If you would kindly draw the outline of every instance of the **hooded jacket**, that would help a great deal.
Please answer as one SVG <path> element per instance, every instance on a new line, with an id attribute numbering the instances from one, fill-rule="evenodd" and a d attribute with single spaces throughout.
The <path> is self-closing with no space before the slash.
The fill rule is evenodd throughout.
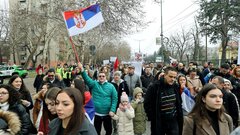
<path id="1" fill-rule="evenodd" d="M 132 99 L 131 104 L 135 112 L 135 118 L 133 118 L 134 132 L 136 134 L 143 134 L 146 130 L 146 114 L 144 109 L 143 98 L 138 102 L 135 98 L 138 93 L 142 93 L 143 96 L 143 92 L 141 88 L 138 87 L 134 89 L 133 96 L 133 101 Z"/>
<path id="2" fill-rule="evenodd" d="M 1 134 L 8 135 L 14 135 L 18 134 L 18 131 L 19 133 L 21 127 L 21 123 L 18 116 L 15 113 L 7 111 L 0 110 L 0 134 L 3 135 Z"/>

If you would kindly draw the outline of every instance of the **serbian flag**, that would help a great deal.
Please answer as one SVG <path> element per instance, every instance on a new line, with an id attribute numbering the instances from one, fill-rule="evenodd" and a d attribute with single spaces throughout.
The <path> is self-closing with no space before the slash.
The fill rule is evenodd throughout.
<path id="1" fill-rule="evenodd" d="M 181 95 L 182 101 L 182 107 L 188 114 L 190 112 L 195 104 L 194 98 L 191 94 L 189 90 L 185 87 Z"/>
<path id="2" fill-rule="evenodd" d="M 101 13 L 99 4 L 95 4 L 90 6 L 89 7 L 78 10 L 67 11 L 63 12 L 63 15 L 67 29 L 68 29 L 69 36 L 72 36 L 80 34 L 85 32 L 95 27 L 104 22 L 104 20 Z"/>
<path id="3" fill-rule="evenodd" d="M 114 63 L 114 66 L 113 67 L 114 71 L 117 71 L 118 69 L 119 62 L 118 59 L 117 57 Z"/>
<path id="4" fill-rule="evenodd" d="M 85 101 L 84 107 L 85 111 L 85 115 L 88 119 L 90 122 L 90 123 L 94 124 L 95 110 L 92 97 L 89 91 L 85 91 L 84 93 Z"/>

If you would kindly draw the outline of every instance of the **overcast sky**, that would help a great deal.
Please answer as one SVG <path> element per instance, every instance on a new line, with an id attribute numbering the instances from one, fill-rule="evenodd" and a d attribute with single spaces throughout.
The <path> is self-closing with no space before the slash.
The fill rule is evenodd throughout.
<path id="1" fill-rule="evenodd" d="M 181 27 L 187 29 L 194 25 L 194 17 L 197 13 L 198 8 L 199 10 L 199 5 L 198 5 L 193 1 L 197 1 L 195 0 L 163 0 L 163 35 L 167 37 L 176 32 L 181 30 Z M 136 33 L 126 38 L 127 42 L 129 43 L 131 47 L 133 52 L 138 52 L 139 50 L 139 41 L 137 40 L 141 40 L 140 45 L 140 51 L 144 53 L 151 54 L 155 51 L 156 51 L 161 47 L 156 45 L 156 37 L 160 37 L 161 19 L 160 17 L 161 15 L 160 5 L 157 4 L 152 1 L 154 0 L 146 0 L 146 2 L 144 10 L 147 12 L 146 17 L 147 21 L 153 21 L 153 23 L 149 24 L 149 26 L 144 30 L 142 32 Z"/>

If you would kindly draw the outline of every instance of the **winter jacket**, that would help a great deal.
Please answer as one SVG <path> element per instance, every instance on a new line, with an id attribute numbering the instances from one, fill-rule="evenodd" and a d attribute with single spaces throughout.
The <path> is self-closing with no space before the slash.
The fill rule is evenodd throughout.
<path id="1" fill-rule="evenodd" d="M 79 131 L 77 135 L 97 135 L 97 133 L 94 127 L 87 119 L 87 117 L 86 119 L 85 116 L 82 124 L 80 128 L 79 126 Z M 58 118 L 57 118 L 53 120 L 52 120 L 49 125 L 49 134 L 47 135 L 55 135 L 59 134 L 58 132 L 62 125 L 62 121 Z"/>
<path id="2" fill-rule="evenodd" d="M 167 121 L 162 121 L 163 119 L 160 114 L 161 114 L 160 106 L 161 104 L 161 91 L 166 90 L 173 89 L 175 94 L 176 94 L 176 119 L 178 122 L 179 132 L 181 135 L 182 131 L 183 118 L 182 107 L 182 103 L 180 93 L 178 92 L 179 90 L 179 86 L 177 86 L 177 84 L 170 85 L 166 84 L 163 77 L 160 78 L 160 79 L 149 85 L 147 92 L 145 96 L 144 104 L 144 108 L 146 112 L 148 119 L 155 128 L 152 128 L 153 132 L 152 135 L 163 135 L 162 132 L 161 126 Z"/>
<path id="3" fill-rule="evenodd" d="M 135 117 L 133 118 L 134 132 L 136 134 L 143 134 L 146 130 L 146 114 L 144 108 L 143 99 L 143 97 L 141 101 L 137 102 L 135 98 L 135 97 L 138 93 L 142 93 L 143 95 L 143 92 L 141 88 L 135 88 L 133 94 L 134 99 L 132 100 L 131 104 L 133 108 L 135 113 Z"/>
<path id="4" fill-rule="evenodd" d="M 219 125 L 220 135 L 228 135 L 232 132 L 233 128 L 232 120 L 230 116 L 224 113 L 220 116 L 220 120 L 218 121 Z M 202 123 L 196 122 L 195 125 L 196 123 L 195 135 L 216 135 L 216 134 L 213 128 L 207 119 L 203 119 Z M 185 116 L 184 119 L 183 133 L 181 134 L 186 135 L 193 135 L 194 124 L 193 119 L 191 116 Z"/>
<path id="5" fill-rule="evenodd" d="M 112 119 L 117 120 L 117 125 L 118 135 L 134 135 L 133 124 L 133 118 L 135 117 L 134 112 L 134 110 L 131 106 L 128 110 L 127 108 L 125 112 L 121 111 L 118 107 L 116 115 L 113 116 L 115 117 L 112 117 Z"/>
<path id="6" fill-rule="evenodd" d="M 9 106 L 8 112 L 9 111 L 16 113 L 19 117 L 21 122 L 21 131 L 18 133 L 21 135 L 28 135 L 31 129 L 32 130 L 34 128 L 29 115 L 26 111 L 24 107 L 20 104 L 18 103 L 13 104 L 15 105 Z"/>
<path id="7" fill-rule="evenodd" d="M 128 74 L 126 75 L 125 75 L 124 79 L 127 83 L 129 90 L 129 97 L 132 97 L 133 95 L 133 91 L 135 87 L 141 87 L 142 89 L 142 83 L 140 77 L 136 74 L 130 74 L 132 75 Z"/>
<path id="8" fill-rule="evenodd" d="M 126 81 L 125 81 L 121 79 L 119 85 L 113 80 L 111 81 L 113 82 L 111 82 L 117 91 L 118 96 L 118 100 L 116 109 L 116 111 L 120 102 L 121 97 L 120 99 L 122 92 L 126 92 L 127 95 L 129 95 L 129 89 L 127 84 Z"/>
<path id="9" fill-rule="evenodd" d="M 36 122 L 38 118 L 38 116 L 40 112 L 42 105 L 41 105 L 43 101 L 42 91 L 40 91 L 35 95 L 33 96 L 34 100 L 35 100 L 33 108 L 32 117 L 33 115 L 33 124 L 36 125 Z"/>
<path id="10" fill-rule="evenodd" d="M 18 133 L 21 129 L 20 130 L 21 126 L 21 123 L 19 117 L 14 113 L 13 112 L 0 110 L 0 135 L 14 135 L 18 134 Z"/>
<path id="11" fill-rule="evenodd" d="M 40 74 L 36 75 L 33 85 L 36 90 L 37 93 L 40 89 L 43 81 L 44 74 L 38 75 Z"/>
<path id="12" fill-rule="evenodd" d="M 108 115 L 110 111 L 114 112 L 116 111 L 116 107 L 118 98 L 117 97 L 117 93 L 115 88 L 112 84 L 108 82 L 100 83 L 99 81 L 93 80 L 87 75 L 85 71 L 83 73 L 82 71 L 82 76 L 85 82 L 91 91 L 93 100 L 94 101 L 94 105 L 96 113 L 102 114 L 106 114 Z"/>
<path id="13" fill-rule="evenodd" d="M 30 92 L 23 92 L 23 90 L 22 89 L 18 90 L 20 94 L 20 99 L 25 100 L 26 100 L 31 103 L 30 104 L 29 106 L 24 106 L 23 104 L 23 106 L 26 110 L 26 111 L 30 116 L 30 111 L 33 107 L 33 103 L 32 98 Z"/>

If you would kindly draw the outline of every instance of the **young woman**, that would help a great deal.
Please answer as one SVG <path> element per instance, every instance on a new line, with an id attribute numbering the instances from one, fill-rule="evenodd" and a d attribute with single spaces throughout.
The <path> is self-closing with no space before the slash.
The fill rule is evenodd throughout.
<path id="1" fill-rule="evenodd" d="M 38 131 L 38 135 L 48 135 L 49 130 L 48 126 L 51 120 L 58 117 L 57 116 L 55 106 L 55 100 L 58 93 L 61 89 L 57 87 L 53 87 L 46 91 L 46 94 L 45 92 L 43 100 L 42 104 L 43 104 L 42 114 L 39 125 Z"/>
<path id="2" fill-rule="evenodd" d="M 38 129 L 39 127 L 40 117 L 41 119 L 43 107 L 44 96 L 49 87 L 49 83 L 44 83 L 38 93 L 33 96 L 34 101 L 35 100 L 32 114 L 33 118 L 33 123 L 36 127 Z"/>
<path id="3" fill-rule="evenodd" d="M 17 90 L 20 94 L 20 97 L 22 105 L 24 106 L 28 114 L 31 114 L 29 113 L 30 111 L 33 107 L 33 103 L 30 92 L 29 91 L 26 87 L 23 80 L 20 76 L 16 75 L 13 75 L 10 79 L 8 83 L 10 85 L 14 87 L 16 91 Z"/>
<path id="4" fill-rule="evenodd" d="M 94 106 L 93 101 L 91 94 L 87 89 L 85 84 L 83 80 L 79 79 L 74 79 L 71 84 L 71 87 L 74 88 L 78 89 L 81 93 L 83 96 L 84 94 L 83 98 L 84 108 L 86 113 L 85 114 L 86 116 L 93 125 L 94 123 L 95 110 Z"/>
<path id="5" fill-rule="evenodd" d="M 65 88 L 59 92 L 56 98 L 56 109 L 58 117 L 59 118 L 57 118 L 50 122 L 49 127 L 50 128 L 49 135 L 81 135 L 97 135 L 96 131 L 94 127 L 88 120 L 84 115 L 83 102 L 83 98 L 81 93 L 75 88 Z"/>
<path id="6" fill-rule="evenodd" d="M 21 122 L 21 130 L 17 133 L 23 135 L 27 135 L 32 131 L 30 131 L 33 127 L 32 123 L 31 122 L 30 117 L 26 111 L 25 109 L 20 102 L 19 95 L 19 93 L 12 87 L 8 85 L 5 84 L 1 85 L 0 86 L 0 110 L 12 112 L 16 113 L 19 118 Z"/>
<path id="7" fill-rule="evenodd" d="M 232 120 L 230 116 L 224 112 L 223 103 L 223 98 L 222 100 L 223 95 L 221 91 L 213 84 L 206 84 L 199 92 L 196 98 L 196 103 L 191 112 L 184 118 L 183 135 L 229 135 L 233 129 L 233 124 Z"/>
<path id="8" fill-rule="evenodd" d="M 191 111 L 195 103 L 194 98 L 191 93 L 191 91 L 192 85 L 191 87 L 190 83 L 188 83 L 186 76 L 182 74 L 179 74 L 178 77 L 177 81 L 179 85 L 182 101 L 182 104 L 183 114 L 186 115 Z"/>

